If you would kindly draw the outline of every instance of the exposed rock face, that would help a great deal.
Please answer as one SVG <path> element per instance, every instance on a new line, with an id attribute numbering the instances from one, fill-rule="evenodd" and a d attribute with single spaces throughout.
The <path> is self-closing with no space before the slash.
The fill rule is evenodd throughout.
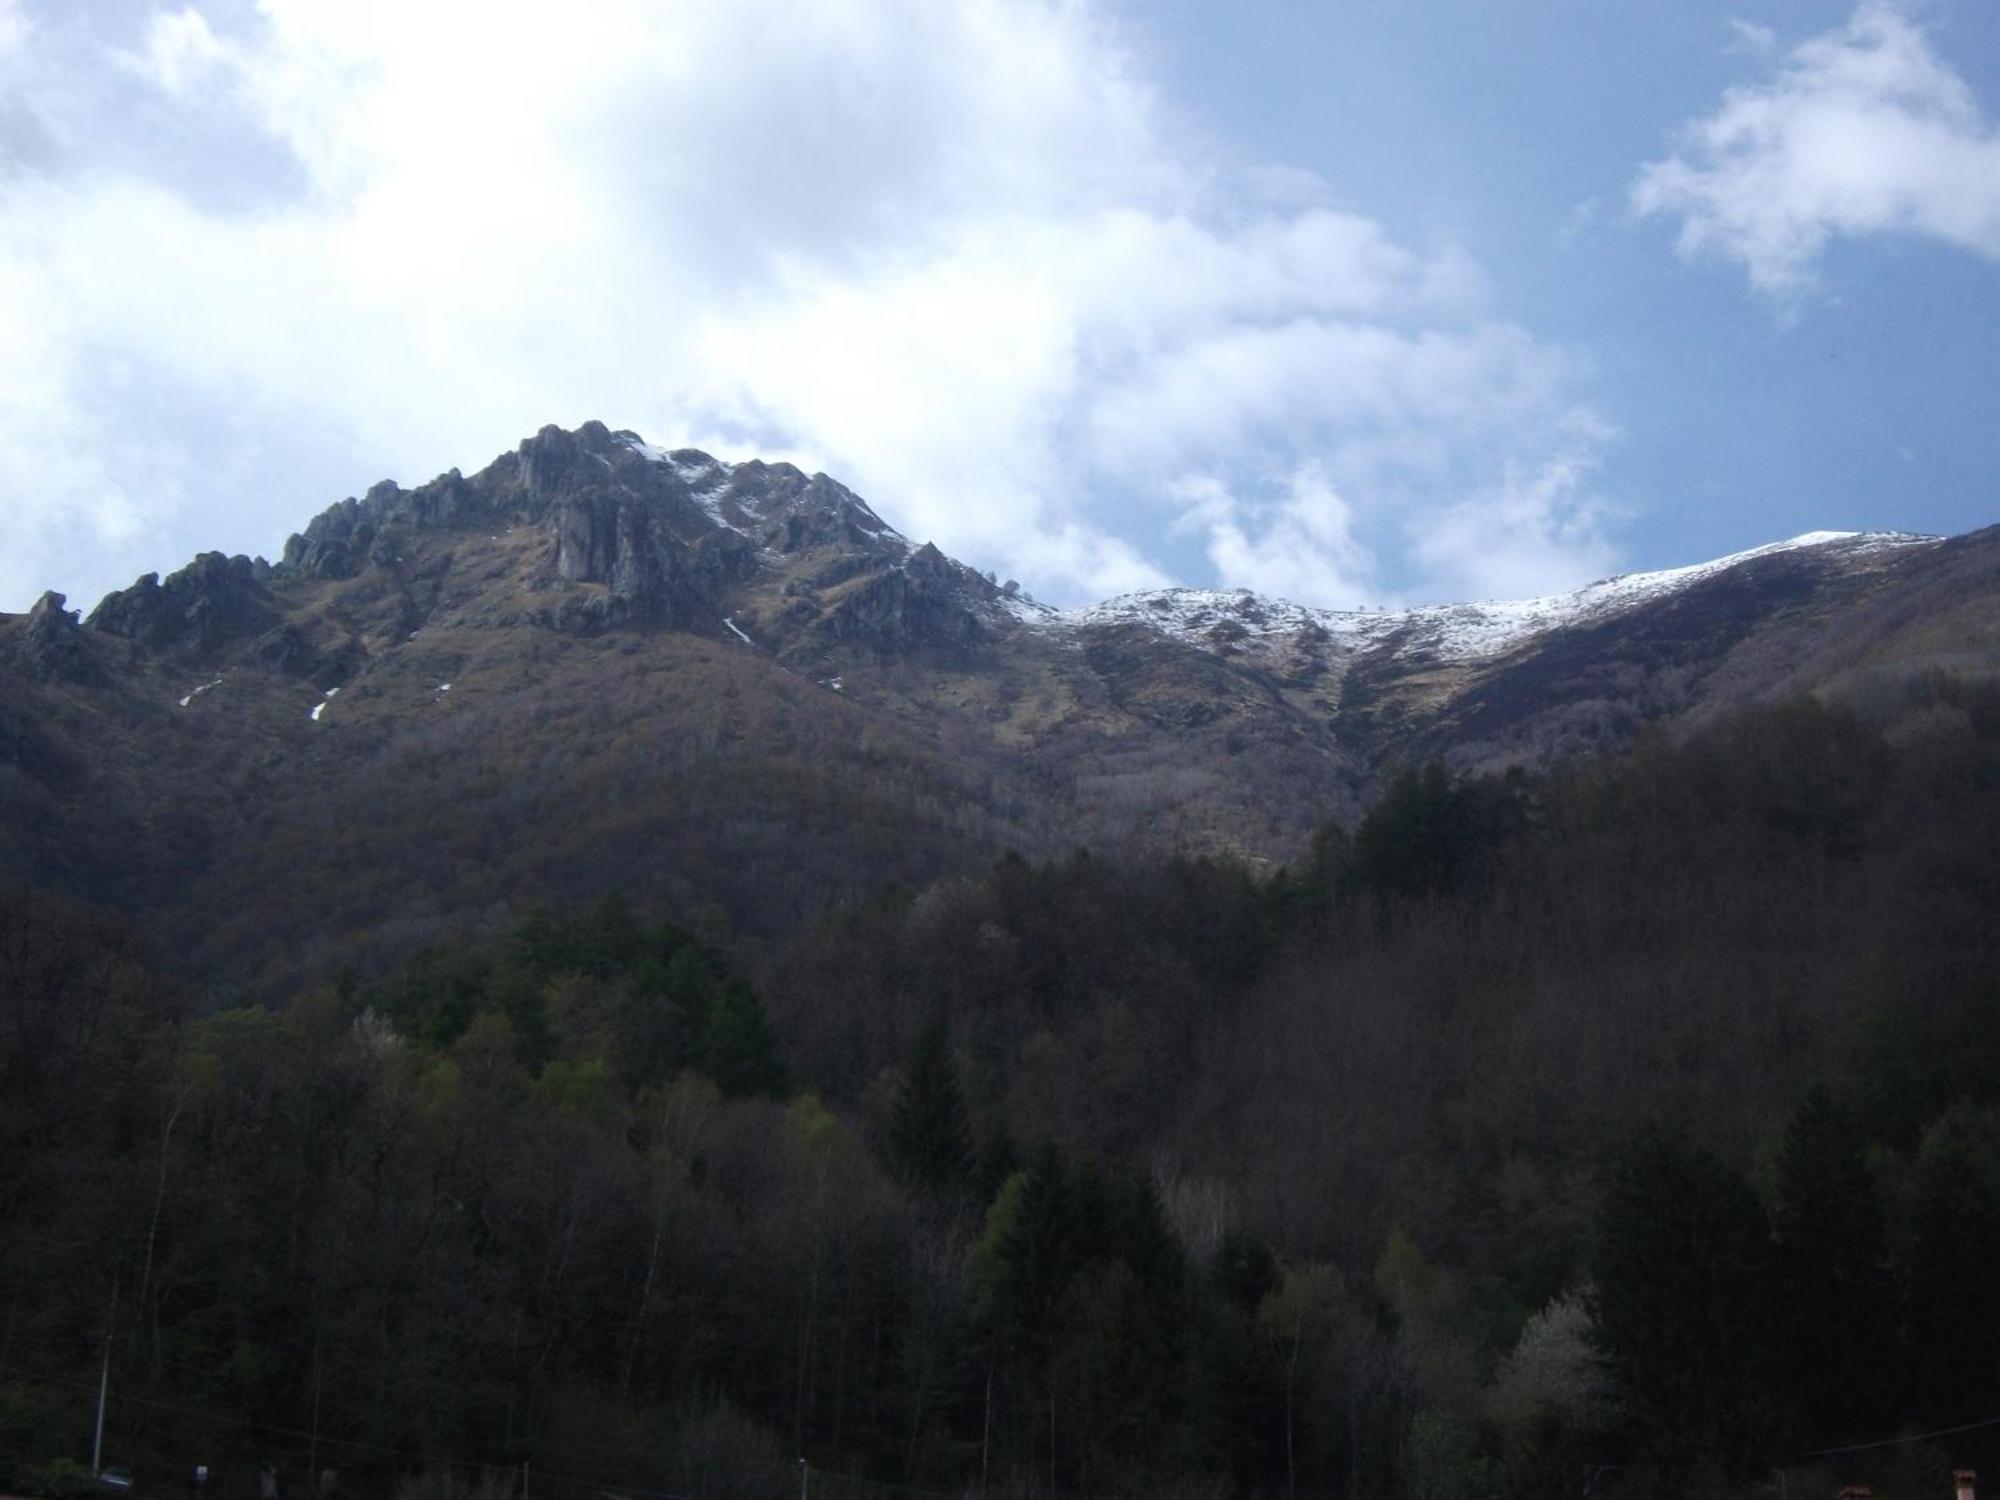
<path id="1" fill-rule="evenodd" d="M 571 596 L 537 617 L 560 629 L 590 633 L 624 622 L 679 627 L 718 609 L 716 592 L 755 573 L 757 544 L 695 499 L 689 476 L 729 480 L 732 471 L 693 449 L 665 456 L 632 435 L 589 421 L 574 432 L 548 426 L 468 480 L 455 470 L 409 492 L 387 481 L 330 508 L 286 544 L 281 570 L 335 581 L 401 565 L 409 532 L 459 531 L 496 533 L 520 526 L 536 528 L 547 537 L 546 578 L 557 583 L 603 586 Z M 740 467 L 775 474 L 761 464 Z"/>
<path id="2" fill-rule="evenodd" d="M 557 623 L 569 629 L 598 629 L 626 621 L 681 628 L 722 610 L 718 595 L 729 583 L 749 578 L 757 569 L 756 547 L 747 538 L 719 526 L 688 541 L 676 533 L 671 512 L 656 500 L 625 489 L 597 489 L 560 501 L 546 522 L 552 541 L 551 574 L 564 582 L 604 585 L 604 592 L 567 602 Z"/>
<path id="3" fill-rule="evenodd" d="M 686 624 L 703 601 L 704 592 L 691 565 L 692 548 L 672 536 L 640 497 L 599 489 L 560 503 L 548 523 L 553 542 L 551 572 L 565 582 L 603 584 L 604 592 L 565 602 L 558 624 L 571 629 L 596 630 L 627 621 L 673 626 Z"/>
<path id="4" fill-rule="evenodd" d="M 65 595 L 52 591 L 45 592 L 24 618 L 20 647 L 29 673 L 38 680 L 81 682 L 94 680 L 98 674 L 87 653 L 84 635 L 75 614 L 67 609 Z"/>
<path id="5" fill-rule="evenodd" d="M 841 595 L 824 616 L 822 631 L 835 641 L 865 644 L 879 651 L 892 652 L 918 646 L 961 648 L 975 644 L 986 632 L 970 601 L 997 599 L 1000 591 L 978 574 L 947 558 L 928 542 L 911 554 L 907 561 L 854 586 Z"/>
<path id="6" fill-rule="evenodd" d="M 163 584 L 155 573 L 144 574 L 132 587 L 108 595 L 84 622 L 89 629 L 170 651 L 208 651 L 227 641 L 269 629 L 278 623 L 279 612 L 263 585 L 269 566 L 245 556 L 226 557 L 217 551 L 198 555 L 189 566 L 169 576 Z"/>
<path id="7" fill-rule="evenodd" d="M 496 513 L 490 501 L 455 469 L 414 491 L 405 491 L 389 479 L 377 483 L 361 500 L 345 499 L 313 519 L 303 534 L 294 534 L 285 545 L 280 569 L 333 580 L 355 576 L 367 562 L 383 567 L 395 561 L 394 528 L 452 529 L 491 523 Z"/>
<path id="8" fill-rule="evenodd" d="M 445 530 L 497 533 L 525 525 L 547 538 L 541 581 L 574 590 L 528 617 L 567 632 L 590 634 L 625 623 L 680 628 L 710 627 L 730 611 L 725 596 L 774 560 L 811 559 L 811 566 L 788 587 L 829 597 L 801 607 L 800 619 L 825 640 L 893 651 L 916 645 L 964 646 L 979 638 L 980 620 L 968 602 L 998 596 L 987 581 L 928 547 L 916 551 L 852 492 L 824 474 L 808 476 L 789 464 L 752 461 L 729 467 L 696 450 L 661 451 L 630 433 L 588 421 L 572 433 L 550 425 L 469 479 L 455 471 L 408 492 L 386 481 L 327 510 L 287 543 L 279 571 L 338 581 L 402 566 L 409 533 Z M 296 643 L 277 638 L 269 644 L 275 660 L 290 661 Z"/>

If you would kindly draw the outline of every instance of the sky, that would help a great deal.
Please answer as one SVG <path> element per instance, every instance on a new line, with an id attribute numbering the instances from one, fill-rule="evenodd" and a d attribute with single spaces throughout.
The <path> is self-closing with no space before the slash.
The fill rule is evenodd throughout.
<path id="1" fill-rule="evenodd" d="M 79 605 L 208 549 L 273 556 L 318 510 L 387 476 L 412 486 L 454 466 L 472 472 L 547 423 L 603 422 L 730 459 L 787 459 L 845 481 L 899 529 L 1061 605 L 1167 584 L 1250 588 L 1337 609 L 1546 594 L 1623 571 L 1681 565 L 1818 528 L 1960 532 L 2000 520 L 2000 7 L 1991 0 L 1430 0 L 568 0 L 0 0 L 0 610 L 21 611 L 48 587 Z"/>

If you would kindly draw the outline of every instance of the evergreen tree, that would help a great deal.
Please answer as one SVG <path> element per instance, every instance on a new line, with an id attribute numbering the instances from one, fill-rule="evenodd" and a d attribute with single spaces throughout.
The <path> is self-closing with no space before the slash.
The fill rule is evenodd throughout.
<path id="1" fill-rule="evenodd" d="M 1052 1331 L 1057 1308 L 1072 1271 L 1078 1237 L 1075 1208 L 1061 1159 L 1051 1146 L 1038 1152 L 1031 1166 L 1010 1176 L 989 1208 L 982 1237 L 973 1252 L 967 1274 L 974 1316 L 992 1344 L 1015 1349 Z"/>
<path id="2" fill-rule="evenodd" d="M 1181 1424 L 1179 1371 L 1172 1340 L 1172 1308 L 1161 1305 L 1130 1266 L 1120 1259 L 1112 1264 L 1089 1350 L 1082 1407 L 1086 1448 L 1086 1478 L 1096 1492 L 1131 1486 L 1138 1477 L 1174 1471 L 1186 1445 Z"/>
<path id="3" fill-rule="evenodd" d="M 1763 1211 L 1743 1180 L 1707 1151 L 1657 1129 L 1644 1134 L 1618 1154 L 1600 1210 L 1593 1272 L 1596 1333 L 1642 1444 L 1651 1456 L 1672 1466 L 1712 1462 L 1739 1472 L 1753 1466 L 1772 1429 L 1768 1347 L 1769 1246 Z"/>
<path id="4" fill-rule="evenodd" d="M 729 1096 L 784 1096 L 787 1086 L 774 1035 L 759 1002 L 747 983 L 732 978 L 715 991 L 709 1003 L 702 1034 L 702 1070 Z"/>
<path id="5" fill-rule="evenodd" d="M 970 1184 L 975 1160 L 967 1109 L 942 1022 L 926 1027 L 912 1047 L 890 1125 L 887 1149 L 893 1171 L 904 1181 L 925 1192 L 940 1195 L 959 1193 Z"/>
<path id="6" fill-rule="evenodd" d="M 1420 768 L 1399 773 L 1357 829 L 1350 871 L 1362 886 L 1386 895 L 1414 896 L 1443 894 L 1458 887 L 1471 851 L 1472 829 L 1465 800 L 1440 762 L 1432 761 Z"/>
<path id="7" fill-rule="evenodd" d="M 1917 1167 L 1907 1277 L 1908 1350 L 1911 1404 L 1925 1423 L 1944 1425 L 1982 1419 L 2000 1408 L 2000 1279 L 1995 1276 L 1996 1247 L 2000 1247 L 2000 1196 L 1983 1173 L 1964 1111 L 1948 1113 L 1930 1132 Z"/>
<path id="8" fill-rule="evenodd" d="M 1889 1351 L 1896 1343 L 1891 1286 L 1886 1269 L 1885 1219 L 1863 1156 L 1865 1142 L 1853 1116 L 1822 1086 L 1807 1094 L 1785 1131 L 1776 1163 L 1777 1299 L 1786 1387 L 1794 1397 L 1805 1443 L 1818 1448 L 1855 1438 L 1882 1416 L 1882 1389 L 1853 1375 L 1855 1350 Z"/>

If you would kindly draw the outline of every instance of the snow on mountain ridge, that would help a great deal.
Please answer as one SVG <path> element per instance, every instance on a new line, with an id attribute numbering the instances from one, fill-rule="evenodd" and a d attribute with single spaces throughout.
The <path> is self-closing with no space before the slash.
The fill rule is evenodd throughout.
<path id="1" fill-rule="evenodd" d="M 1320 632 L 1350 652 L 1389 642 L 1398 652 L 1418 650 L 1449 660 L 1470 660 L 1500 655 L 1547 631 L 1608 618 L 1759 558 L 1792 551 L 1837 547 L 1854 555 L 1903 546 L 1935 544 L 1940 538 L 1906 533 L 1814 531 L 1702 563 L 1651 572 L 1616 575 L 1566 593 L 1519 600 L 1492 600 L 1379 611 L 1320 609 L 1262 596 L 1251 591 L 1178 588 L 1127 594 L 1079 610 L 1054 612 L 1033 623 L 1049 629 L 1074 630 L 1089 626 L 1139 624 L 1174 639 L 1206 643 L 1216 638 L 1265 639 Z"/>
<path id="2" fill-rule="evenodd" d="M 1225 642 L 1268 643 L 1299 638 L 1324 640 L 1338 651 L 1353 653 L 1376 647 L 1453 662 L 1498 657 L 1549 631 L 1607 619 L 1758 559 L 1778 554 L 1825 548 L 1856 554 L 1938 542 L 1940 538 L 1900 532 L 1814 531 L 1699 563 L 1669 569 L 1615 575 L 1564 593 L 1524 599 L 1472 601 L 1381 610 L 1341 610 L 1308 606 L 1242 589 L 1173 588 L 1125 594 L 1077 609 L 1055 609 L 1017 593 L 992 602 L 999 612 L 1030 628 L 1069 636 L 1088 627 L 1137 625 L 1169 638 L 1209 646 Z M 692 449 L 666 450 L 626 431 L 614 435 L 640 457 L 669 467 L 714 521 L 735 531 L 745 529 L 726 514 L 722 502 L 740 468 Z M 911 543 L 853 493 L 822 475 L 813 478 L 807 493 L 825 507 L 828 497 L 858 532 L 910 556 Z"/>

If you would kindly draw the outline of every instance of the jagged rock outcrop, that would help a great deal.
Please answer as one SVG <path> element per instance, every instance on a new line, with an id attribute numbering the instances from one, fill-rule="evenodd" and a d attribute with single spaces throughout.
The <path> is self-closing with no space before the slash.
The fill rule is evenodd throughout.
<path id="1" fill-rule="evenodd" d="M 680 627 L 714 610 L 717 591 L 755 572 L 757 545 L 695 499 L 688 480 L 694 474 L 728 480 L 732 471 L 693 449 L 663 456 L 629 432 L 615 433 L 594 420 L 571 432 L 550 425 L 469 479 L 456 470 L 411 491 L 387 481 L 330 508 L 287 542 L 280 571 L 333 580 L 354 578 L 368 568 L 391 569 L 403 565 L 410 535 L 456 530 L 496 534 L 521 525 L 536 527 L 547 537 L 544 578 L 559 585 L 600 585 L 531 616 L 557 628 L 588 633 L 626 622 Z M 768 496 L 765 465 L 755 465 L 748 488 Z"/>
<path id="2" fill-rule="evenodd" d="M 65 595 L 47 590 L 23 618 L 18 648 L 30 675 L 41 681 L 83 682 L 96 680 L 99 674 L 88 653 L 86 638 L 75 613 L 67 609 Z"/>
<path id="3" fill-rule="evenodd" d="M 806 475 L 791 464 L 751 461 L 731 466 L 694 449 L 660 450 L 633 433 L 590 421 L 573 431 L 548 426 L 468 479 L 456 470 L 409 491 L 387 480 L 326 510 L 286 544 L 278 573 L 342 582 L 375 570 L 396 573 L 405 596 L 419 590 L 411 538 L 446 531 L 486 532 L 489 540 L 523 526 L 546 540 L 538 570 L 524 580 L 537 590 L 559 594 L 523 612 L 496 611 L 492 618 L 529 620 L 568 632 L 590 634 L 622 624 L 709 629 L 728 612 L 729 591 L 756 578 L 769 559 L 809 561 L 786 588 L 822 596 L 802 609 L 809 622 L 828 616 L 821 638 L 895 651 L 915 644 L 963 646 L 979 638 L 980 617 L 968 604 L 996 593 L 986 580 L 929 549 L 916 551 L 852 492 L 824 474 Z M 298 656 L 296 642 L 281 637 L 268 643 L 274 659 L 288 662 Z M 409 613 L 412 628 L 429 607 Z"/>
<path id="4" fill-rule="evenodd" d="M 394 534 L 396 528 L 449 529 L 490 524 L 497 513 L 491 501 L 455 469 L 416 490 L 407 491 L 388 479 L 375 484 L 361 499 L 344 499 L 314 519 L 304 532 L 287 539 L 279 569 L 332 580 L 353 577 L 367 562 L 386 567 L 398 560 Z"/>
<path id="5" fill-rule="evenodd" d="M 106 596 L 84 623 L 88 629 L 158 648 L 175 651 L 208 651 L 230 640 L 266 631 L 279 623 L 280 613 L 263 584 L 271 572 L 263 560 L 208 551 L 162 582 L 156 573 L 145 574 L 129 588 Z"/>

